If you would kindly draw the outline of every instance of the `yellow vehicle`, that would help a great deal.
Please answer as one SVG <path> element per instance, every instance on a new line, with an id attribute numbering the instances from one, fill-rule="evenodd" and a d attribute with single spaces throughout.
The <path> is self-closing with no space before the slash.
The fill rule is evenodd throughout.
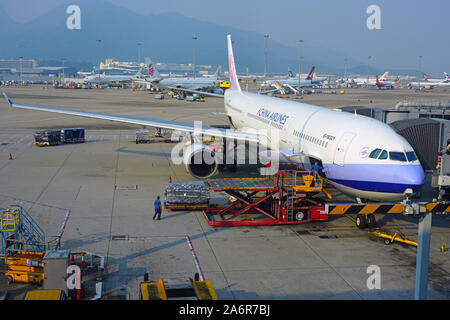
<path id="1" fill-rule="evenodd" d="M 66 300 L 66 296 L 64 291 L 62 290 L 31 290 L 33 291 L 28 291 L 24 299 L 25 300 Z"/>
<path id="2" fill-rule="evenodd" d="M 43 264 L 43 258 L 44 252 L 34 252 L 22 251 L 18 250 L 15 254 L 11 255 L 5 255 L 4 262 L 7 266 L 7 270 L 5 271 L 5 275 L 7 278 L 8 283 L 16 282 L 29 283 L 34 283 L 39 284 L 43 281 L 44 277 Z"/>
<path id="3" fill-rule="evenodd" d="M 177 284 L 174 288 L 169 288 L 165 286 L 165 282 L 161 278 L 156 282 L 144 282 L 140 283 L 140 294 L 141 300 L 167 300 L 185 298 L 183 299 L 192 298 L 198 300 L 219 300 L 209 280 L 203 281 L 198 281 L 191 278 L 190 277 L 189 282 Z"/>
<path id="4" fill-rule="evenodd" d="M 220 80 L 219 82 L 218 80 L 219 87 L 224 88 L 230 88 L 230 81 L 227 81 L 223 80 L 225 81 Z"/>

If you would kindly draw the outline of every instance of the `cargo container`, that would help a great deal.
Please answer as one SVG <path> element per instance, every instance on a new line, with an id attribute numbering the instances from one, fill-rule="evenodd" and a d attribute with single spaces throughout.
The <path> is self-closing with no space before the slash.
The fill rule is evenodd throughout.
<path id="1" fill-rule="evenodd" d="M 85 128 L 65 128 L 58 130 L 49 130 L 37 131 L 34 136 L 35 138 L 35 144 L 38 146 L 50 146 L 69 143 L 78 143 L 85 142 Z"/>
<path id="2" fill-rule="evenodd" d="M 65 129 L 61 129 L 61 139 L 62 143 L 77 143 L 84 142 L 85 140 L 85 129 L 83 128 L 63 128 Z"/>
<path id="3" fill-rule="evenodd" d="M 34 136 L 35 138 L 35 144 L 39 146 L 49 146 L 61 144 L 61 131 L 59 130 L 45 130 L 41 131 L 37 131 Z"/>

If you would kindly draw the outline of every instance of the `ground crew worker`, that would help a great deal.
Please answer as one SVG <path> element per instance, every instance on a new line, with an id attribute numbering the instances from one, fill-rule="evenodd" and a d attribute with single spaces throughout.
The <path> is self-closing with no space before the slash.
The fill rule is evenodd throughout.
<path id="1" fill-rule="evenodd" d="M 153 219 L 154 221 L 156 216 L 157 216 L 157 220 L 160 220 L 161 212 L 162 210 L 161 205 L 160 196 L 157 196 L 157 199 L 154 201 L 155 213 L 153 217 Z"/>
<path id="2" fill-rule="evenodd" d="M 311 170 L 314 175 L 315 172 L 318 176 L 319 174 L 320 176 L 321 170 L 325 169 L 317 163 L 319 162 L 315 162 L 314 165 L 311 166 Z"/>
<path id="3" fill-rule="evenodd" d="M 311 166 L 311 170 L 315 180 L 315 186 L 319 186 L 319 182 L 317 181 L 318 177 L 316 176 L 322 176 L 322 171 L 320 170 L 324 169 L 323 167 L 318 164 L 318 162 L 315 162 L 314 165 Z"/>

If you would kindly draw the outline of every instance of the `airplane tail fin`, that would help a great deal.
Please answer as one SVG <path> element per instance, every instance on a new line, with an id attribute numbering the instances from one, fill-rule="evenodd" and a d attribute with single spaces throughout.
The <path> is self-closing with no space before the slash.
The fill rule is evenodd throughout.
<path id="1" fill-rule="evenodd" d="M 380 88 L 381 87 L 384 85 L 379 81 L 379 78 L 377 74 L 376 77 L 376 86 Z"/>
<path id="2" fill-rule="evenodd" d="M 387 72 L 385 72 L 380 78 L 380 80 L 386 80 L 387 77 L 389 73 Z"/>
<path id="3" fill-rule="evenodd" d="M 288 67 L 288 72 L 287 77 L 290 78 L 294 78 L 294 74 L 293 73 L 290 69 L 290 67 Z"/>
<path id="4" fill-rule="evenodd" d="M 146 70 L 145 66 L 140 66 L 139 69 L 135 75 L 136 77 L 140 77 L 138 76 L 143 77 L 145 74 L 145 68 Z"/>
<path id="5" fill-rule="evenodd" d="M 425 80 L 429 80 L 429 77 L 424 73 L 422 73 L 423 76 Z"/>
<path id="6" fill-rule="evenodd" d="M 312 78 L 315 68 L 315 66 L 313 66 L 310 71 L 306 78 L 304 79 L 307 80 L 312 80 Z"/>
<path id="7" fill-rule="evenodd" d="M 447 72 L 443 72 L 444 76 L 445 76 L 445 80 L 448 80 L 448 76 Z"/>
<path id="8" fill-rule="evenodd" d="M 160 75 L 158 71 L 151 60 L 149 60 L 149 63 L 146 69 L 145 76 L 149 76 L 148 77 L 157 79 L 160 78 Z"/>
<path id="9" fill-rule="evenodd" d="M 231 36 L 232 35 L 227 35 L 228 58 L 229 66 L 230 86 L 230 90 L 233 90 L 241 92 L 241 89 L 238 80 L 236 72 L 235 64 L 232 45 Z"/>
<path id="10" fill-rule="evenodd" d="M 400 75 L 398 75 L 395 81 L 397 84 L 400 80 Z"/>
<path id="11" fill-rule="evenodd" d="M 223 66 L 218 66 L 218 67 L 215 73 L 214 72 L 214 76 L 217 80 L 220 76 L 221 72 L 221 67 Z"/>

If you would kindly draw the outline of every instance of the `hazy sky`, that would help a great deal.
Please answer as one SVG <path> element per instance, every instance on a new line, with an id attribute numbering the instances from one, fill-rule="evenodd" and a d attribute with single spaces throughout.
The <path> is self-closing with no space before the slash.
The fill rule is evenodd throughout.
<path id="1" fill-rule="evenodd" d="M 193 18 L 250 31 L 256 31 L 262 34 L 269 33 L 271 38 L 289 46 L 298 46 L 297 39 L 303 39 L 307 45 L 336 50 L 364 62 L 370 54 L 374 65 L 381 65 L 388 68 L 416 69 L 418 65 L 418 56 L 423 55 L 422 64 L 423 70 L 430 70 L 430 74 L 450 70 L 448 55 L 450 51 L 450 1 L 446 0 L 423 1 L 413 0 L 317 0 L 287 0 L 283 1 L 255 0 L 231 0 L 223 1 L 201 0 L 104 0 L 110 3 L 127 8 L 143 15 L 148 15 L 171 11 Z M 77 1 L 55 0 L 0 0 L 0 4 L 10 17 L 16 21 L 27 22 L 62 4 L 78 3 Z M 366 11 L 370 5 L 377 5 L 380 9 L 381 29 L 369 30 L 365 24 L 370 15 Z"/>

